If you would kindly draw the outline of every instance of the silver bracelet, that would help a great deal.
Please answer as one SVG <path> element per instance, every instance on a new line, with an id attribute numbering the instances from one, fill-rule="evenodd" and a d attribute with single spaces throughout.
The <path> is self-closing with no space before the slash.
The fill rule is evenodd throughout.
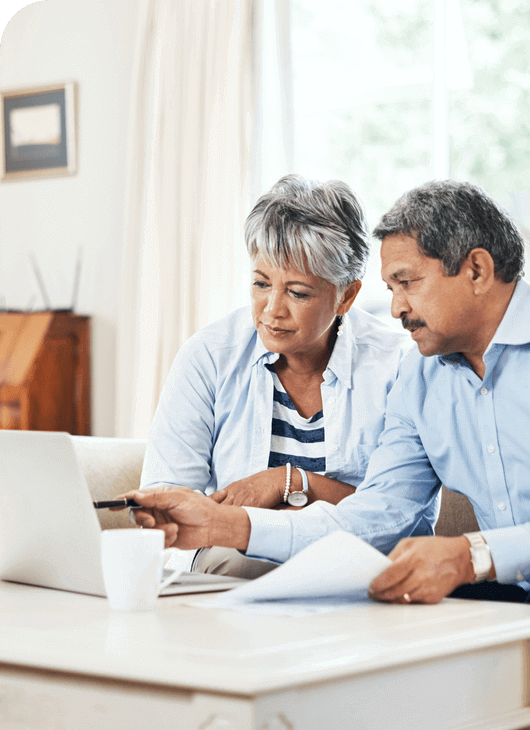
<path id="1" fill-rule="evenodd" d="M 286 480 L 283 500 L 286 504 L 287 501 L 290 489 L 291 479 L 291 468 L 292 468 L 290 463 L 286 463 Z"/>

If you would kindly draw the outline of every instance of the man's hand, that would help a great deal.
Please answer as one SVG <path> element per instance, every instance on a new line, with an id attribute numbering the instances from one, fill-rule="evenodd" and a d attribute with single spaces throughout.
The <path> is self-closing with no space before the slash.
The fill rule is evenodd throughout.
<path id="1" fill-rule="evenodd" d="M 380 601 L 399 603 L 417 603 L 436 604 L 461 584 L 472 582 L 475 576 L 471 561 L 469 542 L 465 536 L 451 538 L 445 537 L 422 537 L 402 539 L 388 556 L 394 563 L 373 581 L 369 590 L 370 597 Z"/>
<path id="2" fill-rule="evenodd" d="M 142 507 L 131 511 L 136 522 L 140 527 L 161 529 L 165 532 L 165 547 L 174 546 L 183 549 L 193 549 L 215 545 L 225 547 L 231 547 L 243 550 L 247 548 L 250 535 L 250 522 L 247 514 L 243 508 L 219 505 L 203 495 L 184 487 L 163 486 L 158 488 L 132 491 L 121 496 L 134 499 Z"/>
<path id="3" fill-rule="evenodd" d="M 225 505 L 248 506 L 263 508 L 272 508 L 283 502 L 283 496 L 285 488 L 286 471 L 285 467 L 279 467 L 259 472 L 255 474 L 237 481 L 210 495 L 211 500 Z"/>

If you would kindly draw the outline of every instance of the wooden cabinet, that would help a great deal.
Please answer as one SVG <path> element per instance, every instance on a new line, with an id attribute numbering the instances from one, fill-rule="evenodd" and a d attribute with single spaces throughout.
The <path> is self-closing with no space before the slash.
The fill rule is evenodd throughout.
<path id="1" fill-rule="evenodd" d="M 64 431 L 78 435 L 90 435 L 90 317 L 74 315 L 67 311 L 29 313 L 9 312 L 0 313 L 0 428 L 7 429 Z"/>

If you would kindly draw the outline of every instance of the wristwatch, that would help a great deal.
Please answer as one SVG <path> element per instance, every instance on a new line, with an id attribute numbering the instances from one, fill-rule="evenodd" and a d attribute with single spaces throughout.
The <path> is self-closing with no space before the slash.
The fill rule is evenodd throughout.
<path id="1" fill-rule="evenodd" d="M 302 507 L 306 505 L 308 501 L 308 480 L 306 472 L 300 467 L 296 466 L 295 468 L 300 472 L 302 479 L 302 490 L 290 492 L 287 498 L 287 502 L 292 506 Z"/>
<path id="2" fill-rule="evenodd" d="M 482 582 L 486 580 L 492 566 L 492 560 L 489 546 L 479 531 L 474 533 L 463 533 L 470 543 L 471 562 L 476 576 L 472 582 L 473 584 Z"/>

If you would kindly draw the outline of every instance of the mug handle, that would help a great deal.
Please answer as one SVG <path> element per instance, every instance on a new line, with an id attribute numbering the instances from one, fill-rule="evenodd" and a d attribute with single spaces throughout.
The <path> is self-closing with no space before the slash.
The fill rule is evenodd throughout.
<path id="1" fill-rule="evenodd" d="M 177 568 L 164 580 L 159 584 L 159 593 L 165 588 L 171 584 L 174 580 L 176 578 L 183 572 L 181 568 Z M 161 559 L 164 561 L 170 554 L 180 552 L 177 548 L 166 548 L 161 554 Z"/>

